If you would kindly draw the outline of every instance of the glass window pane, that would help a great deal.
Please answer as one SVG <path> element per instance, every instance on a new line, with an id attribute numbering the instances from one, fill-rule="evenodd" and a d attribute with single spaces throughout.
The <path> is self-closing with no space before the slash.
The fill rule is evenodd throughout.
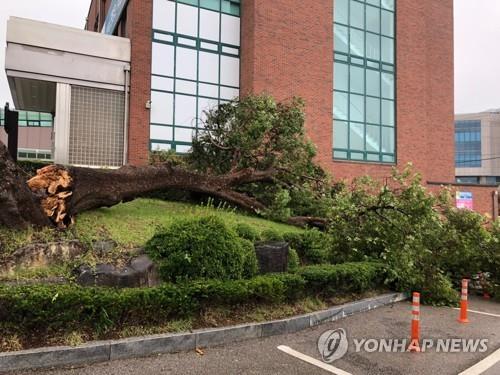
<path id="1" fill-rule="evenodd" d="M 366 91 L 367 95 L 370 95 L 380 97 L 380 72 L 375 70 L 367 69 L 366 72 Z"/>
<path id="2" fill-rule="evenodd" d="M 350 123 L 350 145 L 349 149 L 354 150 L 359 150 L 363 151 L 364 149 L 364 126 L 363 124 L 355 123 Z"/>
<path id="3" fill-rule="evenodd" d="M 338 61 L 341 61 L 348 62 L 348 57 L 349 56 L 345 55 L 339 53 L 335 53 L 334 59 Z"/>
<path id="4" fill-rule="evenodd" d="M 366 100 L 366 119 L 367 123 L 380 124 L 380 99 L 376 98 L 367 97 Z"/>
<path id="5" fill-rule="evenodd" d="M 394 10 L 394 0 L 382 0 L 381 3 L 382 7 L 390 10 Z"/>
<path id="6" fill-rule="evenodd" d="M 342 23 L 347 25 L 348 23 L 348 0 L 335 0 L 334 3 L 334 16 L 335 22 Z"/>
<path id="7" fill-rule="evenodd" d="M 200 6 L 206 8 L 218 11 L 220 10 L 220 0 L 200 0 Z"/>
<path id="8" fill-rule="evenodd" d="M 350 66 L 350 91 L 356 93 L 364 94 L 365 90 L 364 69 L 359 67 L 354 66 Z"/>
<path id="9" fill-rule="evenodd" d="M 359 56 L 364 56 L 364 32 L 359 30 L 353 29 L 351 27 L 350 32 L 350 53 Z"/>
<path id="10" fill-rule="evenodd" d="M 334 28 L 335 37 L 334 44 L 335 51 L 338 52 L 349 53 L 349 49 L 348 44 L 349 44 L 348 37 L 348 28 L 343 26 L 337 25 L 335 25 Z"/>
<path id="11" fill-rule="evenodd" d="M 392 128 L 382 127 L 382 152 L 387 153 L 394 153 L 395 148 L 394 145 L 394 129 Z"/>
<path id="12" fill-rule="evenodd" d="M 334 118 L 347 120 L 348 118 L 348 94 L 339 92 L 335 92 L 334 95 Z"/>
<path id="13" fill-rule="evenodd" d="M 366 136 L 366 151 L 380 152 L 380 134 L 381 130 L 379 126 L 373 126 L 367 125 Z"/>
<path id="14" fill-rule="evenodd" d="M 389 73 L 382 73 L 382 97 L 385 98 L 390 99 L 394 99 L 394 93 L 395 89 L 394 82 L 394 75 Z"/>
<path id="15" fill-rule="evenodd" d="M 369 31 L 376 33 L 380 33 L 380 9 L 375 7 L 367 6 L 366 9 L 366 30 Z"/>
<path id="16" fill-rule="evenodd" d="M 366 33 L 366 57 L 370 59 L 376 60 L 380 60 L 380 36 L 378 35 L 372 34 L 370 33 Z"/>
<path id="17" fill-rule="evenodd" d="M 395 159 L 394 155 L 383 155 L 382 157 L 384 162 L 394 162 L 395 160 Z"/>
<path id="18" fill-rule="evenodd" d="M 382 10 L 381 27 L 381 33 L 384 35 L 392 37 L 394 36 L 394 18 L 393 13 L 385 10 Z"/>
<path id="19" fill-rule="evenodd" d="M 334 65 L 334 87 L 337 91 L 338 90 L 348 91 L 349 87 L 348 86 L 349 73 L 348 72 L 349 67 L 347 64 L 339 63 L 336 62 Z"/>
<path id="20" fill-rule="evenodd" d="M 350 155 L 351 160 L 364 160 L 364 153 L 360 152 L 351 152 Z"/>
<path id="21" fill-rule="evenodd" d="M 339 151 L 335 150 L 334 153 L 334 158 L 343 159 L 347 159 L 348 155 L 347 156 L 347 151 Z"/>
<path id="22" fill-rule="evenodd" d="M 197 6 L 198 4 L 198 0 L 178 0 L 179 3 L 183 3 Z"/>
<path id="23" fill-rule="evenodd" d="M 382 100 L 382 124 L 390 126 L 394 126 L 394 102 L 389 100 Z"/>
<path id="24" fill-rule="evenodd" d="M 40 114 L 37 112 L 28 112 L 27 115 L 28 120 L 39 120 L 40 118 Z"/>
<path id="25" fill-rule="evenodd" d="M 363 29 L 365 24 L 364 21 L 364 9 L 365 5 L 356 1 L 352 0 L 350 0 L 350 25 L 359 28 Z"/>
<path id="26" fill-rule="evenodd" d="M 221 3 L 221 11 L 225 13 L 228 13 L 237 16 L 241 15 L 240 14 L 240 8 L 239 4 L 234 1 L 226 0 L 222 0 Z"/>
<path id="27" fill-rule="evenodd" d="M 380 0 L 366 0 L 367 3 L 370 4 L 377 6 L 381 7 L 380 6 Z"/>
<path id="28" fill-rule="evenodd" d="M 390 63 L 394 63 L 394 43 L 393 39 L 385 37 L 382 37 L 382 61 Z"/>
<path id="29" fill-rule="evenodd" d="M 335 121 L 334 124 L 334 132 L 333 136 L 334 142 L 334 148 L 348 149 L 348 124 L 347 122 L 339 121 Z"/>
<path id="30" fill-rule="evenodd" d="M 364 122 L 365 118 L 364 113 L 365 115 L 364 106 L 364 96 L 351 94 L 350 97 L 350 107 L 349 105 L 350 111 L 350 120 L 353 121 Z"/>

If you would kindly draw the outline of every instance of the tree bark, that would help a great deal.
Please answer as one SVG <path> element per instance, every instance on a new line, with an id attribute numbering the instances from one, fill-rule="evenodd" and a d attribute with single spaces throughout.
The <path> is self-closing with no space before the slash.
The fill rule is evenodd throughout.
<path id="1" fill-rule="evenodd" d="M 0 141 L 0 225 L 12 228 L 23 229 L 31 225 L 42 227 L 51 225 L 49 219 L 44 213 L 41 207 L 39 199 L 31 192 L 26 183 L 26 177 L 11 158 L 5 145 Z"/>
<path id="2" fill-rule="evenodd" d="M 27 175 L 12 161 L 5 146 L 0 143 L 0 224 L 9 228 L 20 229 L 30 226 L 41 227 L 55 225 L 61 228 L 68 226 L 76 215 L 85 211 L 102 207 L 110 207 L 121 202 L 132 200 L 143 194 L 163 189 L 172 188 L 193 192 L 203 193 L 250 211 L 255 212 L 266 210 L 266 206 L 253 197 L 237 191 L 235 187 L 254 182 L 271 181 L 276 174 L 276 170 L 257 171 L 250 169 L 241 170 L 222 175 L 203 174 L 170 164 L 139 167 L 126 166 L 115 170 L 96 169 L 50 165 L 37 171 L 37 175 L 26 182 Z M 299 217 L 288 220 L 290 224 L 300 226 L 315 226 L 323 229 L 326 224 L 325 219 L 310 217 Z"/>
<path id="3" fill-rule="evenodd" d="M 235 205 L 254 212 L 265 209 L 262 203 L 250 196 L 236 191 L 235 187 L 245 183 L 268 180 L 274 175 L 275 171 L 271 170 L 267 171 L 242 170 L 226 175 L 215 176 L 202 174 L 169 164 L 157 166 L 150 166 L 138 167 L 126 166 L 116 170 L 105 170 L 51 165 L 37 171 L 37 175 L 27 182 L 35 196 L 41 197 L 41 205 L 46 215 L 59 227 L 64 227 L 70 224 L 73 217 L 79 213 L 101 207 L 109 207 L 124 201 L 131 201 L 142 194 L 168 188 L 173 188 L 187 191 L 203 193 L 223 200 Z"/>

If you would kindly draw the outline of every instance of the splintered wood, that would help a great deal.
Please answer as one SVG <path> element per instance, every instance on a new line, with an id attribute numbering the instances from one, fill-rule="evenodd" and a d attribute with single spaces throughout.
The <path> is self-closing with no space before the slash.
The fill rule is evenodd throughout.
<path id="1" fill-rule="evenodd" d="M 66 201 L 73 193 L 71 191 L 72 179 L 67 170 L 62 167 L 55 165 L 51 165 L 37 170 L 37 175 L 29 180 L 27 183 L 30 188 L 40 199 L 42 207 L 46 215 L 54 221 L 58 227 L 66 227 L 65 220 L 67 214 L 66 210 L 67 206 Z"/>

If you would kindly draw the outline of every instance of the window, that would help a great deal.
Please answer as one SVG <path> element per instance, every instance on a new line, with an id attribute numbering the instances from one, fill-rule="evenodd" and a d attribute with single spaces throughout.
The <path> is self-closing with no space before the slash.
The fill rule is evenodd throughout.
<path id="1" fill-rule="evenodd" d="M 396 124 L 395 107 L 395 94 L 396 90 L 394 45 L 395 41 L 395 28 L 394 1 L 384 0 L 334 0 L 334 69 L 333 158 L 338 159 L 394 163 L 396 150 L 395 131 Z"/>
<path id="2" fill-rule="evenodd" d="M 22 127 L 26 126 L 35 127 L 49 127 L 53 126 L 53 116 L 48 113 L 33 112 L 25 111 L 18 111 L 18 125 Z M 5 117 L 3 107 L 0 110 L 0 126 L 4 126 Z"/>
<path id="3" fill-rule="evenodd" d="M 190 149 L 192 138 L 203 127 L 204 111 L 231 100 L 239 96 L 240 52 L 240 0 L 154 0 L 153 19 L 152 78 L 150 133 L 150 145 L 152 150 L 175 150 L 179 152 L 186 152 Z"/>
<path id="4" fill-rule="evenodd" d="M 481 120 L 457 120 L 455 123 L 455 166 L 458 168 L 480 168 L 482 164 L 481 161 L 482 157 L 481 150 Z"/>

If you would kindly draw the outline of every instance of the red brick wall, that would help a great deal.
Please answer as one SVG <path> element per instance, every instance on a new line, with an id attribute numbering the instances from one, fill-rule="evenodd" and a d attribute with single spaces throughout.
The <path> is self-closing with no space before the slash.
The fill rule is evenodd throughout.
<path id="1" fill-rule="evenodd" d="M 473 209 L 477 212 L 486 216 L 490 218 L 497 218 L 499 213 L 497 212 L 495 215 L 494 208 L 494 198 L 498 199 L 498 195 L 494 196 L 495 191 L 500 191 L 500 190 L 490 186 L 481 186 L 459 185 L 448 186 L 452 191 L 456 193 L 457 191 L 464 192 L 472 192 L 473 196 Z M 431 184 L 429 187 L 431 191 L 436 192 L 440 190 L 444 186 L 442 185 Z"/>
<path id="2" fill-rule="evenodd" d="M 332 133 L 333 47 L 333 0 L 302 1 L 298 0 L 244 0 L 242 4 L 241 93 L 253 92 L 258 93 L 267 92 L 279 100 L 285 100 L 297 95 L 306 101 L 307 132 L 318 149 L 318 161 L 327 168 L 331 163 Z"/>
<path id="3" fill-rule="evenodd" d="M 367 174 L 377 177 L 389 176 L 392 166 L 354 162 L 332 162 L 333 62 L 333 5 L 331 0 L 320 0 L 309 2 L 298 0 L 245 0 L 242 5 L 242 74 L 241 81 L 242 93 L 252 92 L 257 93 L 268 92 L 281 101 L 297 95 L 306 100 L 306 126 L 308 133 L 318 150 L 318 161 L 337 178 L 351 178 Z M 425 180 L 454 181 L 453 90 L 453 13 L 452 0 L 397 0 L 397 161 L 400 167 L 411 161 L 423 175 Z"/>
<path id="4" fill-rule="evenodd" d="M 131 82 L 130 105 L 129 134 L 129 143 L 128 162 L 133 165 L 143 165 L 148 162 L 149 146 L 149 122 L 150 116 L 149 109 L 146 108 L 146 102 L 150 100 L 151 82 L 152 26 L 152 0 L 129 0 L 129 4 L 127 10 L 127 28 L 131 42 Z"/>
<path id="5" fill-rule="evenodd" d="M 397 0 L 397 99 L 398 165 L 411 161 L 424 176 L 424 180 L 445 181 L 454 181 L 454 74 L 453 51 L 453 0 L 422 0 L 418 1 L 408 0 Z"/>

